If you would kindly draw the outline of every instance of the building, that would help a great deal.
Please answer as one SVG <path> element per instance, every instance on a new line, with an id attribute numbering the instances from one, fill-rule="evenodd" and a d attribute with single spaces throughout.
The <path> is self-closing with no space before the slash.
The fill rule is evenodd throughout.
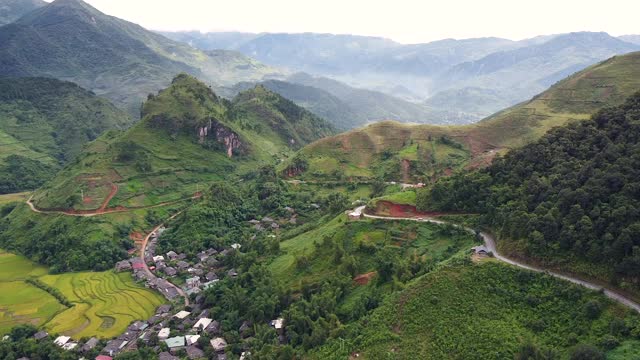
<path id="1" fill-rule="evenodd" d="M 171 267 L 167 267 L 163 268 L 163 270 L 166 275 L 170 277 L 176 276 L 177 274 L 177 270 L 175 268 Z"/>
<path id="2" fill-rule="evenodd" d="M 487 256 L 490 252 L 486 246 L 482 245 L 474 247 L 471 249 L 473 250 L 475 254 Z"/>
<path id="3" fill-rule="evenodd" d="M 113 358 L 109 356 L 103 355 L 99 355 L 94 359 L 97 360 L 113 360 Z"/>
<path id="4" fill-rule="evenodd" d="M 165 261 L 165 259 L 162 255 L 158 255 L 153 257 L 153 262 L 156 263 Z"/>
<path id="5" fill-rule="evenodd" d="M 193 329 L 200 331 L 205 329 L 211 324 L 213 320 L 205 317 L 206 318 L 203 318 L 199 319 L 193 327 Z"/>
<path id="6" fill-rule="evenodd" d="M 41 340 L 45 338 L 49 335 L 46 331 L 42 330 L 44 331 L 40 331 L 33 335 L 34 339 L 39 340 Z"/>
<path id="7" fill-rule="evenodd" d="M 209 272 L 205 275 L 205 279 L 208 281 L 218 280 L 218 277 L 216 273 L 212 271 L 210 272 Z"/>
<path id="8" fill-rule="evenodd" d="M 202 350 L 197 347 L 192 345 L 193 346 L 187 346 L 186 349 L 187 357 L 192 360 L 204 358 L 205 354 Z"/>
<path id="9" fill-rule="evenodd" d="M 185 335 L 185 341 L 187 346 L 190 346 L 196 344 L 198 340 L 201 336 L 199 335 Z"/>
<path id="10" fill-rule="evenodd" d="M 74 342 L 68 342 L 62 346 L 63 349 L 68 351 L 71 350 L 75 349 L 78 345 L 78 343 Z"/>
<path id="11" fill-rule="evenodd" d="M 194 276 L 194 277 L 186 279 L 186 284 L 187 288 L 195 288 L 200 287 L 201 283 L 200 281 L 200 277 L 196 276 Z"/>
<path id="12" fill-rule="evenodd" d="M 209 335 L 217 335 L 221 333 L 221 326 L 219 322 L 214 320 L 205 330 Z"/>
<path id="13" fill-rule="evenodd" d="M 161 360 L 179 360 L 179 358 L 170 354 L 171 353 L 165 352 L 161 352 L 159 355 L 158 359 Z"/>
<path id="14" fill-rule="evenodd" d="M 129 260 L 123 260 L 121 261 L 116 263 L 115 268 L 116 271 L 119 272 L 125 271 L 129 271 L 132 269 L 131 264 Z"/>
<path id="15" fill-rule="evenodd" d="M 349 220 L 353 221 L 361 219 L 365 206 L 359 206 L 352 211 L 347 213 Z"/>
<path id="16" fill-rule="evenodd" d="M 178 255 L 177 253 L 173 251 L 170 251 L 166 253 L 167 257 L 171 260 L 175 260 L 176 259 Z"/>
<path id="17" fill-rule="evenodd" d="M 102 351 L 104 354 L 108 354 L 109 356 L 113 356 L 116 354 L 123 348 L 128 344 L 128 341 L 118 339 L 109 341 Z"/>
<path id="18" fill-rule="evenodd" d="M 241 248 L 241 244 L 237 243 L 235 243 L 231 245 L 231 249 L 232 248 L 235 250 L 239 250 Z"/>
<path id="19" fill-rule="evenodd" d="M 99 344 L 99 340 L 96 338 L 94 337 L 90 339 L 81 347 L 82 352 L 88 352 L 92 350 Z"/>
<path id="20" fill-rule="evenodd" d="M 173 316 L 179 319 L 184 319 L 191 314 L 190 312 L 182 310 Z"/>
<path id="21" fill-rule="evenodd" d="M 278 331 L 284 328 L 284 320 L 283 318 L 279 318 L 271 321 L 271 326 Z"/>
<path id="22" fill-rule="evenodd" d="M 210 343 L 213 348 L 215 352 L 219 353 L 224 352 L 225 349 L 227 345 L 227 342 L 222 338 L 218 337 L 211 340 L 210 339 Z"/>
<path id="23" fill-rule="evenodd" d="M 159 331 L 158 335 L 158 339 L 160 340 L 164 340 L 168 339 L 168 338 L 170 334 L 170 328 L 163 328 Z"/>
<path id="24" fill-rule="evenodd" d="M 65 345 L 70 339 L 70 337 L 66 336 L 59 336 L 54 340 L 54 344 L 55 344 L 61 347 Z"/>
<path id="25" fill-rule="evenodd" d="M 182 260 L 177 262 L 176 267 L 181 271 L 186 271 L 190 266 L 190 264 L 185 261 Z"/>
<path id="26" fill-rule="evenodd" d="M 185 337 L 183 336 L 177 336 L 175 337 L 169 338 L 165 340 L 164 340 L 170 350 L 174 350 L 182 348 L 186 347 L 185 346 Z"/>

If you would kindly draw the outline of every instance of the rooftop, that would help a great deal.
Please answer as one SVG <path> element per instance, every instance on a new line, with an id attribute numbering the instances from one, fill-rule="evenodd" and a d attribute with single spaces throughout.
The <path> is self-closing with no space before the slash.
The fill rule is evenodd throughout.
<path id="1" fill-rule="evenodd" d="M 183 319 L 190 315 L 192 313 L 182 310 L 173 316 L 179 319 Z"/>
<path id="2" fill-rule="evenodd" d="M 165 342 L 169 348 L 184 347 L 185 345 L 185 337 L 183 336 L 177 336 L 175 337 L 169 338 L 165 340 Z"/>

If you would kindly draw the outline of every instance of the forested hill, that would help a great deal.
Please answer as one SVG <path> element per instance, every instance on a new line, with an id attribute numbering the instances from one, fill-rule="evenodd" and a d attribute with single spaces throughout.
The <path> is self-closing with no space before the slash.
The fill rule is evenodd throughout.
<path id="1" fill-rule="evenodd" d="M 118 109 L 107 100 L 103 99 L 73 83 L 46 78 L 22 78 L 16 79 L 0 78 L 0 193 L 35 189 L 53 175 L 53 171 L 59 166 L 67 163 L 80 153 L 86 143 L 95 139 L 106 130 L 127 128 L 133 121 L 128 115 Z"/>
<path id="2" fill-rule="evenodd" d="M 138 116 L 141 103 L 145 96 L 167 86 L 175 75 L 181 72 L 187 72 L 219 84 L 230 85 L 240 81 L 260 81 L 264 75 L 278 72 L 234 51 L 218 51 L 204 52 L 149 31 L 138 25 L 104 14 L 81 0 L 56 0 L 26 14 L 16 21 L 0 28 L 0 76 L 46 76 L 75 82 L 111 100 L 117 105 L 127 109 L 131 115 Z"/>
<path id="3" fill-rule="evenodd" d="M 431 192 L 421 197 L 419 207 L 452 211 L 478 212 L 482 214 L 482 223 L 497 232 L 502 241 L 501 247 L 508 252 L 529 257 L 568 269 L 619 282 L 624 282 L 623 286 L 633 286 L 637 291 L 640 271 L 640 93 L 636 93 L 620 106 L 603 109 L 589 120 L 554 129 L 534 143 L 509 153 L 484 170 L 460 175 L 439 181 Z"/>

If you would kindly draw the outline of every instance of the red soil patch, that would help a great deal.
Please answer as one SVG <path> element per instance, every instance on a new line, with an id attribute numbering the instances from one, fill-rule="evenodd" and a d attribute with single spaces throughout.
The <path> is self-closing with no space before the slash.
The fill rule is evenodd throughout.
<path id="1" fill-rule="evenodd" d="M 134 241 L 135 242 L 140 242 L 144 240 L 145 235 L 139 232 L 132 232 L 130 235 L 130 239 Z"/>
<path id="2" fill-rule="evenodd" d="M 393 217 L 433 217 L 437 216 L 444 215 L 444 213 L 438 212 L 422 212 L 417 210 L 415 206 L 411 205 L 397 204 L 387 201 L 378 201 L 376 209 L 376 213 L 381 213 Z"/>
<path id="3" fill-rule="evenodd" d="M 353 280 L 357 285 L 364 285 L 368 284 L 371 280 L 378 273 L 374 271 L 375 272 L 364 273 L 366 274 L 361 274 L 355 277 Z"/>

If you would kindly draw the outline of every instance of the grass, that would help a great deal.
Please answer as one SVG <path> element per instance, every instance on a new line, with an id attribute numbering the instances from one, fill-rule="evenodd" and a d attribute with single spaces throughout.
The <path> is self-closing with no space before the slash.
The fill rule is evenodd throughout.
<path id="1" fill-rule="evenodd" d="M 416 256 L 426 260 L 441 261 L 459 250 L 472 247 L 474 240 L 467 234 L 447 234 L 442 232 L 442 227 L 436 224 L 401 221 L 390 221 L 363 220 L 355 222 L 348 222 L 345 215 L 339 215 L 328 223 L 308 232 L 282 242 L 280 247 L 283 254 L 275 258 L 270 265 L 270 269 L 276 278 L 295 288 L 301 283 L 314 283 L 330 277 L 336 270 L 330 249 L 323 243 L 325 238 L 340 243 L 346 253 L 355 257 L 359 273 L 375 271 L 375 257 L 377 252 L 386 248 L 391 250 L 406 258 Z M 310 258 L 310 268 L 303 270 L 296 269 L 296 258 L 304 255 Z"/>
<path id="2" fill-rule="evenodd" d="M 0 195 L 0 205 L 4 205 L 10 203 L 20 202 L 24 202 L 30 197 L 31 193 L 32 192 L 24 192 L 20 193 L 6 194 Z"/>
<path id="3" fill-rule="evenodd" d="M 140 319 L 147 319 L 164 300 L 159 294 L 136 284 L 129 273 L 94 272 L 69 273 L 58 275 L 47 275 L 47 268 L 35 264 L 24 257 L 0 251 L 0 335 L 7 333 L 14 325 L 22 323 L 31 323 L 50 332 L 68 335 L 78 339 L 85 336 L 95 336 L 103 338 L 110 338 L 121 334 L 131 322 Z M 53 296 L 42 290 L 23 281 L 28 277 L 34 277 L 58 290 L 74 304 L 70 309 L 60 304 Z"/>
<path id="4" fill-rule="evenodd" d="M 618 304 L 613 303 L 602 295 L 548 276 L 526 271 L 493 261 L 486 261 L 475 265 L 466 259 L 460 258 L 416 280 L 398 294 L 391 297 L 369 317 L 346 331 L 351 335 L 341 341 L 333 341 L 309 358 L 321 359 L 342 358 L 354 353 L 365 359 L 468 359 L 512 359 L 526 339 L 530 339 L 538 348 L 551 348 L 558 352 L 561 358 L 567 358 L 571 347 L 579 343 L 598 345 L 604 337 L 615 336 L 622 341 L 626 335 L 613 332 L 612 322 L 622 320 L 637 321 L 637 315 Z M 634 358 L 625 355 L 638 353 L 638 341 L 630 341 L 608 354 L 610 359 Z M 589 302 L 597 302 L 602 310 L 598 316 L 588 317 L 584 309 Z"/>
<path id="5" fill-rule="evenodd" d="M 388 201 L 396 204 L 411 205 L 416 206 L 416 192 L 413 190 L 402 191 L 393 193 L 389 195 L 386 195 L 374 200 L 377 201 Z"/>
<path id="6" fill-rule="evenodd" d="M 640 359 L 640 340 L 628 340 L 623 342 L 620 346 L 611 351 L 607 353 L 607 360 L 633 360 Z"/>

